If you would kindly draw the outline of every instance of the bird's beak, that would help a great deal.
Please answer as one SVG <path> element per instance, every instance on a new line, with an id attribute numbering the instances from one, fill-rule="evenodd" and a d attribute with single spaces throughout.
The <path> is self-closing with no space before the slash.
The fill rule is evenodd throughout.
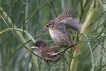
<path id="1" fill-rule="evenodd" d="M 39 47 L 33 46 L 30 48 L 37 48 Z"/>
<path id="2" fill-rule="evenodd" d="M 40 31 L 43 31 L 47 29 L 47 27 L 45 27 Z"/>

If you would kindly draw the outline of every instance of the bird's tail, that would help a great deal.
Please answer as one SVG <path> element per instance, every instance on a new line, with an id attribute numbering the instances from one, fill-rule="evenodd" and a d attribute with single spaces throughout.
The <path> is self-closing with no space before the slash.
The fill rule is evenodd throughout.
<path id="1" fill-rule="evenodd" d="M 77 45 L 75 45 L 71 48 L 75 51 L 79 54 L 80 54 L 81 50 L 80 52 L 80 47 Z"/>

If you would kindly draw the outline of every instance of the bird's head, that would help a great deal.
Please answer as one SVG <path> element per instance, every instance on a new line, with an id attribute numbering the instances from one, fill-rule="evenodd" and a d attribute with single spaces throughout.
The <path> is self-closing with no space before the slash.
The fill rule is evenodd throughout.
<path id="1" fill-rule="evenodd" d="M 47 46 L 45 41 L 41 40 L 38 40 L 38 42 L 37 40 L 31 48 L 36 48 L 34 49 L 42 48 Z"/>
<path id="2" fill-rule="evenodd" d="M 54 28 L 55 20 L 50 20 L 45 26 L 42 30 L 42 31 L 47 29 L 51 29 Z"/>

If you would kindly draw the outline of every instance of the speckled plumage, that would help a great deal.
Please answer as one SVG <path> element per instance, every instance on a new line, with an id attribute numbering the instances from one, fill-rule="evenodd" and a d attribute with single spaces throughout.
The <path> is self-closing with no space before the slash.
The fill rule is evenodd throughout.
<path id="1" fill-rule="evenodd" d="M 52 61 L 52 62 L 56 60 L 57 57 L 58 59 L 62 56 L 59 55 L 64 51 L 59 51 L 54 48 L 56 47 L 48 47 L 45 41 L 41 40 L 39 40 L 35 42 L 34 45 L 34 46 L 39 48 L 35 48 L 36 52 L 36 54 L 44 59 L 46 60 L 44 61 Z M 57 55 L 52 55 L 52 54 L 56 54 Z"/>
<path id="2" fill-rule="evenodd" d="M 71 37 L 67 31 L 69 29 L 71 29 L 75 31 L 80 31 L 82 27 L 82 25 L 80 23 L 78 17 L 77 19 L 77 14 L 75 10 L 73 9 L 68 9 L 70 10 L 63 11 L 56 19 L 52 20 L 49 21 L 44 28 L 45 30 L 45 28 L 49 30 L 50 35 L 53 41 L 60 47 L 65 48 L 71 45 L 72 43 L 73 45 L 73 41 Z M 73 47 L 73 49 L 78 49 L 75 47 L 77 46 Z"/>

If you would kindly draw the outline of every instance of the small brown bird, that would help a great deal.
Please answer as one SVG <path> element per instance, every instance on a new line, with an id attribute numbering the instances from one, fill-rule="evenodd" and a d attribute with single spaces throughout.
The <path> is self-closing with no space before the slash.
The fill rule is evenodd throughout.
<path id="1" fill-rule="evenodd" d="M 75 10 L 74 9 L 71 9 L 67 10 L 61 13 L 56 19 L 52 20 L 50 20 L 42 30 L 48 29 L 51 37 L 56 44 L 60 47 L 64 48 L 69 47 L 72 43 L 73 45 L 73 40 L 69 34 L 68 31 L 68 29 L 71 29 L 75 31 L 80 31 L 82 27 L 82 25 L 80 23 L 78 17 L 77 19 L 77 14 Z M 74 50 L 79 51 L 79 48 L 75 45 L 76 46 L 72 47 Z"/>
<path id="2" fill-rule="evenodd" d="M 52 62 L 57 61 L 62 57 L 60 55 L 63 51 L 64 50 L 59 51 L 54 48 L 56 47 L 48 47 L 45 41 L 41 40 L 39 40 L 35 42 L 33 47 L 30 48 L 35 48 L 36 50 L 36 54 L 44 59 L 44 61 L 51 61 Z M 54 56 L 54 54 L 55 54 L 55 55 Z M 56 59 L 57 57 L 57 60 Z"/>

